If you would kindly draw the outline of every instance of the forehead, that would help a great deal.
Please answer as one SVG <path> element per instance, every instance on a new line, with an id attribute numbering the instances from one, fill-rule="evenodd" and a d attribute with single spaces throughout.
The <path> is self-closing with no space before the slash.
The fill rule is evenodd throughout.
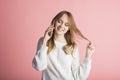
<path id="1" fill-rule="evenodd" d="M 68 15 L 65 14 L 64 13 L 60 19 L 65 22 L 68 23 L 69 21 L 69 19 Z"/>

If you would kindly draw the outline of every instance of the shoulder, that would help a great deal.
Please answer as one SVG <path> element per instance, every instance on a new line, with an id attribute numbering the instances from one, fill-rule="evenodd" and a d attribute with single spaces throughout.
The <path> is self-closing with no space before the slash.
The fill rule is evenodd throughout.
<path id="1" fill-rule="evenodd" d="M 43 42 L 44 37 L 40 37 L 38 40 L 38 44 L 40 42 Z"/>
<path id="2" fill-rule="evenodd" d="M 37 51 L 43 43 L 44 37 L 40 37 L 38 40 L 37 47 Z"/>

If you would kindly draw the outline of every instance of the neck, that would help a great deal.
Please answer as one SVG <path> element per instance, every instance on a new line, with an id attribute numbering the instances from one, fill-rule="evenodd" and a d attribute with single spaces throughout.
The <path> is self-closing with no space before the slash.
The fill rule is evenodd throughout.
<path id="1" fill-rule="evenodd" d="M 54 37 L 55 40 L 61 42 L 66 42 L 64 35 L 61 35 L 55 34 Z"/>

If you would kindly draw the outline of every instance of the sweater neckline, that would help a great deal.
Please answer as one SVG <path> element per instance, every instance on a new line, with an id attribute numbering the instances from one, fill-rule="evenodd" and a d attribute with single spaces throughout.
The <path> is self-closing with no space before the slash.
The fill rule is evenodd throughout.
<path id="1" fill-rule="evenodd" d="M 64 42 L 60 42 L 56 40 L 54 40 L 55 44 L 64 45 L 68 44 Z"/>

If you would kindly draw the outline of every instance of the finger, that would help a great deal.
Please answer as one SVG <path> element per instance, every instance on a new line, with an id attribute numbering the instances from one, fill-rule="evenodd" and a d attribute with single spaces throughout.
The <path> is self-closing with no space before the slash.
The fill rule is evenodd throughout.
<path id="1" fill-rule="evenodd" d="M 48 28 L 55 27 L 52 25 L 50 25 Z"/>
<path id="2" fill-rule="evenodd" d="M 48 31 L 47 29 L 47 34 L 49 32 L 53 32 L 53 29 L 49 29 Z"/>
<path id="3" fill-rule="evenodd" d="M 54 27 L 49 27 L 51 28 L 47 28 L 50 29 L 54 29 Z"/>
<path id="4" fill-rule="evenodd" d="M 89 47 L 94 48 L 93 44 L 89 45 L 87 46 Z"/>
<path id="5" fill-rule="evenodd" d="M 53 29 L 48 29 L 47 32 L 52 31 L 53 33 Z"/>
<path id="6" fill-rule="evenodd" d="M 88 46 L 89 49 L 95 51 L 95 47 L 93 46 Z"/>
<path id="7" fill-rule="evenodd" d="M 92 49 L 96 48 L 93 46 L 88 46 L 88 48 Z"/>
<path id="8" fill-rule="evenodd" d="M 53 27 L 55 26 L 53 24 L 48 27 L 48 28 Z"/>
<path id="9" fill-rule="evenodd" d="M 50 27 L 46 30 L 53 29 L 54 29 L 54 27 Z"/>
<path id="10" fill-rule="evenodd" d="M 89 50 L 93 53 L 95 52 L 95 49 L 94 50 L 93 48 Z"/>
<path id="11" fill-rule="evenodd" d="M 87 48 L 94 49 L 96 48 L 94 46 L 90 46 Z"/>
<path id="12" fill-rule="evenodd" d="M 49 28 L 45 31 L 48 32 L 49 30 L 53 30 L 55 28 L 51 27 L 53 28 Z"/>

